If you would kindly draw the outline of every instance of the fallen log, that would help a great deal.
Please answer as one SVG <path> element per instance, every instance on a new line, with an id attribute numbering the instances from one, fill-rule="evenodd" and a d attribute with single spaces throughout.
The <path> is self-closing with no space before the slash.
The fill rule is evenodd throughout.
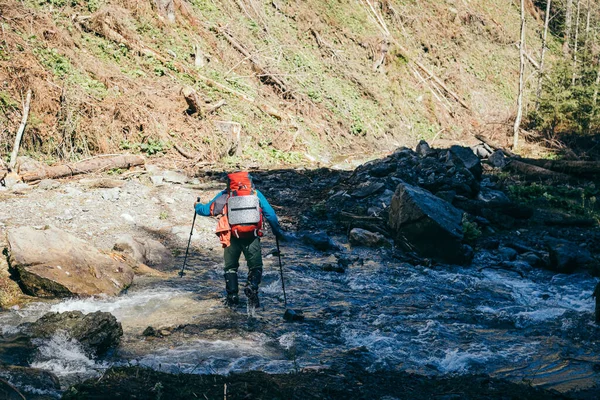
<path id="1" fill-rule="evenodd" d="M 559 160 L 554 160 L 532 159 L 526 158 L 528 159 L 520 159 L 520 161 L 543 168 L 557 172 L 578 176 L 595 177 L 600 177 L 600 161 L 581 161 Z"/>
<path id="2" fill-rule="evenodd" d="M 24 182 L 29 182 L 38 181 L 44 179 L 55 179 L 88 173 L 97 172 L 108 169 L 126 169 L 133 166 L 144 165 L 145 161 L 144 157 L 132 155 L 119 155 L 107 157 L 99 157 L 75 163 L 49 167 L 25 173 L 21 177 Z"/>
<path id="3" fill-rule="evenodd" d="M 570 182 L 574 180 L 571 176 L 558 172 L 556 172 L 540 167 L 513 159 L 512 159 L 505 168 L 522 175 L 529 181 L 550 180 L 562 183 Z"/>
<path id="4" fill-rule="evenodd" d="M 509 150 L 503 148 L 492 142 L 491 141 L 480 134 L 476 134 L 475 137 L 483 143 L 495 150 L 499 150 L 503 152 L 505 154 L 511 157 L 519 157 L 514 153 L 513 153 Z"/>

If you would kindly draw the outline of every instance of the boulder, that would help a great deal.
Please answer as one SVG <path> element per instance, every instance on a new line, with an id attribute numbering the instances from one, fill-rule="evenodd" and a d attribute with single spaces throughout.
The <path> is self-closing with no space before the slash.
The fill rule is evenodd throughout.
<path id="1" fill-rule="evenodd" d="M 163 179 L 165 182 L 169 182 L 179 184 L 184 184 L 188 182 L 189 181 L 189 177 L 181 173 L 173 171 L 164 171 L 163 174 Z"/>
<path id="2" fill-rule="evenodd" d="M 315 248 L 316 249 L 321 251 L 336 250 L 339 248 L 333 241 L 326 233 L 322 232 L 316 232 L 312 233 L 306 234 L 302 236 L 302 242 L 306 244 Z"/>
<path id="3" fill-rule="evenodd" d="M 588 250 L 574 243 L 562 239 L 548 238 L 546 241 L 546 246 L 549 253 L 549 264 L 548 266 L 550 270 L 561 273 L 572 273 L 578 270 L 587 270 L 593 273 L 596 271 L 595 265 L 596 263 Z"/>
<path id="4" fill-rule="evenodd" d="M 129 255 L 138 262 L 153 267 L 157 267 L 160 269 L 167 269 L 173 266 L 174 260 L 172 253 L 160 242 L 156 240 L 148 238 L 135 238 L 130 235 L 121 235 L 118 239 L 114 246 L 113 250 L 124 252 Z"/>
<path id="5" fill-rule="evenodd" d="M 423 157 L 424 157 L 435 154 L 435 151 L 431 149 L 431 148 L 428 143 L 424 140 L 420 140 L 416 147 L 415 152 L 419 155 Z"/>
<path id="6" fill-rule="evenodd" d="M 5 242 L 5 235 L 0 234 L 0 309 L 5 309 L 13 305 L 17 304 L 22 294 L 22 293 L 18 285 L 10 276 L 8 261 L 6 256 L 7 252 L 6 250 L 8 246 Z"/>
<path id="7" fill-rule="evenodd" d="M 500 168 L 500 169 L 505 167 L 507 163 L 505 156 L 502 150 L 496 150 L 488 159 L 488 163 L 492 166 L 496 168 Z"/>
<path id="8" fill-rule="evenodd" d="M 61 313 L 48 313 L 33 323 L 23 324 L 19 326 L 20 331 L 33 338 L 44 339 L 50 338 L 59 331 L 65 332 L 69 337 L 78 341 L 82 346 L 87 355 L 91 357 L 103 355 L 109 350 L 118 345 L 123 334 L 121 323 L 110 313 L 98 311 L 84 315 L 81 311 L 70 311 Z"/>
<path id="9" fill-rule="evenodd" d="M 383 235 L 379 233 L 373 232 L 360 228 L 353 228 L 349 234 L 349 241 L 351 245 L 356 246 L 376 247 L 389 246 L 390 244 L 387 239 Z"/>
<path id="10" fill-rule="evenodd" d="M 462 212 L 455 208 L 449 203 L 418 187 L 403 182 L 398 185 L 390 207 L 388 223 L 393 232 L 395 241 L 401 245 L 415 250 L 424 256 L 438 259 L 445 262 L 462 264 L 468 261 L 464 248 L 461 242 L 463 238 L 462 219 Z"/>
<path id="11" fill-rule="evenodd" d="M 350 194 L 354 197 L 359 198 L 364 198 L 369 196 L 378 192 L 385 187 L 385 184 L 381 182 L 376 182 L 370 181 L 359 184 L 358 187 Z"/>
<path id="12" fill-rule="evenodd" d="M 454 145 L 450 147 L 450 152 L 455 160 L 458 160 L 466 169 L 470 171 L 477 180 L 481 180 L 482 173 L 483 171 L 480 160 L 475 154 L 471 148 L 462 146 Z"/>
<path id="13" fill-rule="evenodd" d="M 32 172 L 40 170 L 44 170 L 46 168 L 46 164 L 43 163 L 26 156 L 18 156 L 16 162 L 15 169 L 19 175 L 24 175 L 25 173 Z"/>
<path id="14" fill-rule="evenodd" d="M 27 294 L 39 297 L 54 298 L 59 297 L 90 296 L 104 294 L 113 296 L 118 294 L 132 283 L 134 272 L 127 260 L 115 254 L 106 254 L 84 241 L 66 232 L 53 227 L 47 227 L 43 229 L 36 229 L 29 227 L 22 227 L 8 231 L 9 257 L 9 264 L 19 281 L 22 289 Z"/>
<path id="15" fill-rule="evenodd" d="M 17 387 L 22 394 L 27 395 L 26 399 L 39 398 L 34 395 L 44 393 L 49 396 L 41 398 L 54 398 L 59 395 L 61 389 L 58 377 L 51 372 L 35 368 L 19 366 L 0 365 L 0 399 L 24 399 L 21 395 L 14 396 L 15 392 L 13 388 Z M 55 396 L 50 396 L 51 392 Z"/>

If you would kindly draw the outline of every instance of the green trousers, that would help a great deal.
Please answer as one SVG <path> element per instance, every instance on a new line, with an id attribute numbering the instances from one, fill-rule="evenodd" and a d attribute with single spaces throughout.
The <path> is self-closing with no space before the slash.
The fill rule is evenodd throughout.
<path id="1" fill-rule="evenodd" d="M 231 244 L 224 249 L 224 269 L 225 273 L 237 273 L 239 266 L 239 260 L 242 253 L 243 253 L 247 263 L 249 271 L 258 270 L 262 271 L 263 266 L 261 250 L 260 237 L 240 238 L 231 237 Z"/>

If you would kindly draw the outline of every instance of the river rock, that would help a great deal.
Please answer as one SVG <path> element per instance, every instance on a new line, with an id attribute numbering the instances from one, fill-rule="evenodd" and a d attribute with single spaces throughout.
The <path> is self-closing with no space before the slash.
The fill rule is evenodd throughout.
<path id="1" fill-rule="evenodd" d="M 488 159 L 488 163 L 495 168 L 504 168 L 507 164 L 504 153 L 503 154 L 502 150 L 496 150 Z"/>
<path id="2" fill-rule="evenodd" d="M 574 243 L 562 239 L 548 238 L 546 241 L 546 246 L 549 252 L 549 269 L 561 273 L 572 273 L 578 270 L 587 270 L 594 275 L 598 275 L 596 264 L 589 251 L 586 249 Z"/>
<path id="3" fill-rule="evenodd" d="M 18 387 L 20 392 L 27 395 L 26 399 L 35 399 L 46 398 L 44 399 L 58 398 L 61 389 L 58 377 L 51 372 L 35 368 L 0 364 L 0 399 L 15 399 L 22 400 L 23 397 L 14 391 L 14 387 Z M 35 396 L 43 393 L 48 396 Z M 17 397 L 13 396 L 17 394 Z"/>
<path id="4" fill-rule="evenodd" d="M 128 254 L 139 263 L 154 267 L 159 267 L 159 269 L 164 269 L 172 266 L 174 262 L 174 259 L 171 252 L 160 242 L 156 240 L 148 238 L 135 238 L 130 235 L 121 235 L 118 239 L 114 246 L 113 250 L 124 252 Z"/>
<path id="5" fill-rule="evenodd" d="M 501 260 L 504 261 L 513 261 L 517 259 L 518 253 L 516 250 L 510 247 L 500 246 L 498 249 L 498 254 Z"/>
<path id="6" fill-rule="evenodd" d="M 58 188 L 61 184 L 57 181 L 52 179 L 44 179 L 40 181 L 38 185 L 38 189 L 46 190 L 50 190 Z"/>
<path id="7" fill-rule="evenodd" d="M 308 245 L 313 247 L 318 250 L 322 251 L 337 250 L 338 247 L 333 241 L 326 233 L 322 232 L 317 232 L 313 233 L 304 234 L 301 238 L 302 242 Z"/>
<path id="8" fill-rule="evenodd" d="M 398 185 L 390 209 L 388 223 L 393 232 L 395 241 L 406 247 L 413 248 L 424 256 L 434 258 L 453 263 L 463 263 L 467 261 L 461 241 L 463 237 L 462 220 L 462 212 L 457 209 L 447 202 L 435 196 L 423 189 L 403 182 Z"/>
<path id="9" fill-rule="evenodd" d="M 84 315 L 81 311 L 70 311 L 61 313 L 48 313 L 33 323 L 19 325 L 21 331 L 33 338 L 42 339 L 46 339 L 51 337 L 59 331 L 64 331 L 69 337 L 78 341 L 82 346 L 88 356 L 102 355 L 112 348 L 118 345 L 123 334 L 121 323 L 110 313 L 98 311 Z"/>
<path id="10" fill-rule="evenodd" d="M 376 247 L 389 246 L 390 244 L 387 240 L 383 235 L 379 233 L 373 232 L 360 228 L 353 228 L 349 234 L 349 241 L 351 245 L 356 246 Z"/>
<path id="11" fill-rule="evenodd" d="M 8 231 L 8 241 L 10 254 L 9 263 L 17 276 L 25 293 L 34 296 L 52 298 L 59 297 L 90 296 L 104 294 L 113 296 L 118 294 L 132 283 L 134 273 L 131 266 L 125 259 L 104 253 L 88 243 L 66 232 L 53 227 L 48 227 L 44 229 L 36 229 L 29 227 L 22 227 Z"/>
<path id="12" fill-rule="evenodd" d="M 423 157 L 430 155 L 435 153 L 431 148 L 428 143 L 424 140 L 420 140 L 416 147 L 415 152 L 419 155 Z"/>
<path id="13" fill-rule="evenodd" d="M 5 240 L 6 236 L 0 232 L 0 309 L 5 309 L 13 305 L 17 304 L 22 294 L 22 293 L 18 285 L 10 276 L 8 260 L 5 254 L 5 250 L 9 247 Z"/>
<path id="14" fill-rule="evenodd" d="M 483 171 L 480 160 L 475 154 L 471 148 L 457 145 L 453 145 L 450 149 L 450 152 L 455 160 L 459 160 L 466 169 L 470 171 L 477 180 L 481 180 L 482 173 Z"/>
<path id="15" fill-rule="evenodd" d="M 43 163 L 26 156 L 18 156 L 16 162 L 15 169 L 19 175 L 24 175 L 25 173 L 32 172 L 45 169 L 46 165 Z"/>

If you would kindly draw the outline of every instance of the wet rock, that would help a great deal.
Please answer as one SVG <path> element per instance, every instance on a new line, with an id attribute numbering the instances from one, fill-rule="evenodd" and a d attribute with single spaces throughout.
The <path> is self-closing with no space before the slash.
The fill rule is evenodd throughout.
<path id="1" fill-rule="evenodd" d="M 184 174 L 173 171 L 165 171 L 162 173 L 164 181 L 167 182 L 179 184 L 184 184 L 188 182 L 189 178 L 185 175 Z"/>
<path id="2" fill-rule="evenodd" d="M 302 311 L 298 310 L 286 309 L 286 310 L 283 317 L 285 321 L 292 322 L 303 321 L 305 317 L 304 316 Z"/>
<path id="3" fill-rule="evenodd" d="M 480 160 L 479 159 L 472 150 L 468 147 L 454 145 L 449 149 L 455 160 L 459 160 L 466 169 L 470 171 L 477 180 L 481 180 L 482 172 L 483 172 Z"/>
<path id="4" fill-rule="evenodd" d="M 488 163 L 495 168 L 500 168 L 500 169 L 505 167 L 507 163 L 504 153 L 500 150 L 496 150 L 488 159 Z"/>
<path id="5" fill-rule="evenodd" d="M 122 259 L 102 252 L 88 243 L 54 227 L 48 227 L 44 229 L 36 229 L 27 227 L 13 229 L 8 231 L 8 241 L 10 254 L 9 263 L 20 283 L 25 293 L 33 296 L 50 298 L 59 297 L 88 296 L 103 294 L 114 296 L 118 294 L 132 283 L 134 274 L 131 265 Z"/>
<path id="6" fill-rule="evenodd" d="M 149 326 L 143 331 L 142 335 L 147 337 L 150 336 L 157 336 L 157 331 L 151 326 Z"/>
<path id="7" fill-rule="evenodd" d="M 130 235 L 121 235 L 118 239 L 113 248 L 114 250 L 124 252 L 129 255 L 138 262 L 152 267 L 156 267 L 160 269 L 166 269 L 172 266 L 174 262 L 172 254 L 163 244 L 156 240 L 148 238 L 135 238 Z"/>
<path id="8" fill-rule="evenodd" d="M 337 250 L 338 247 L 333 241 L 326 233 L 322 232 L 314 232 L 316 233 L 311 233 L 303 235 L 301 239 L 303 243 L 313 247 L 318 250 L 322 251 Z"/>
<path id="9" fill-rule="evenodd" d="M 345 267 L 342 266 L 338 264 L 327 263 L 329 264 L 325 264 L 321 267 L 324 272 L 328 272 L 345 273 Z"/>
<path id="10" fill-rule="evenodd" d="M 518 256 L 517 259 L 518 261 L 522 261 L 526 262 L 530 265 L 535 268 L 545 268 L 546 264 L 542 258 L 541 258 L 536 254 L 532 252 L 527 252 Z"/>
<path id="11" fill-rule="evenodd" d="M 367 230 L 360 228 L 353 228 L 349 234 L 349 241 L 351 245 L 355 246 L 378 247 L 386 246 L 390 246 L 390 244 L 387 240 L 382 234 L 375 232 L 371 232 Z"/>
<path id="12" fill-rule="evenodd" d="M 506 261 L 513 261 L 517 259 L 518 253 L 517 251 L 509 247 L 500 246 L 497 250 L 501 260 Z"/>
<path id="13" fill-rule="evenodd" d="M 59 331 L 64 331 L 69 337 L 78 341 L 82 346 L 88 356 L 102 355 L 118 345 L 123 334 L 122 326 L 111 313 L 98 311 L 84 315 L 81 311 L 70 311 L 62 313 L 48 313 L 33 323 L 20 325 L 21 331 L 33 338 L 44 339 L 50 338 Z"/>
<path id="14" fill-rule="evenodd" d="M 457 209 L 447 202 L 420 188 L 404 183 L 398 185 L 391 205 L 388 223 L 394 235 L 396 242 L 402 246 L 415 249 L 422 255 L 453 263 L 464 263 L 468 261 L 461 243 L 463 237 L 462 220 L 462 212 Z"/>
<path id="15" fill-rule="evenodd" d="M 57 376 L 51 372 L 35 368 L 19 366 L 5 365 L 0 365 L 0 394 L 0 399 L 15 399 L 22 400 L 21 395 L 14 396 L 14 387 L 20 388 L 19 392 L 26 396 L 27 399 L 44 398 L 58 398 L 61 389 L 59 380 Z M 36 394 L 40 396 L 41 392 L 47 394 L 47 397 L 36 397 Z M 6 381 L 2 383 L 2 379 Z"/>
<path id="16" fill-rule="evenodd" d="M 549 269 L 561 273 L 571 273 L 577 270 L 587 270 L 596 274 L 598 272 L 595 266 L 596 263 L 588 250 L 574 243 L 564 240 L 552 238 L 546 239 L 546 244 L 549 254 Z"/>

